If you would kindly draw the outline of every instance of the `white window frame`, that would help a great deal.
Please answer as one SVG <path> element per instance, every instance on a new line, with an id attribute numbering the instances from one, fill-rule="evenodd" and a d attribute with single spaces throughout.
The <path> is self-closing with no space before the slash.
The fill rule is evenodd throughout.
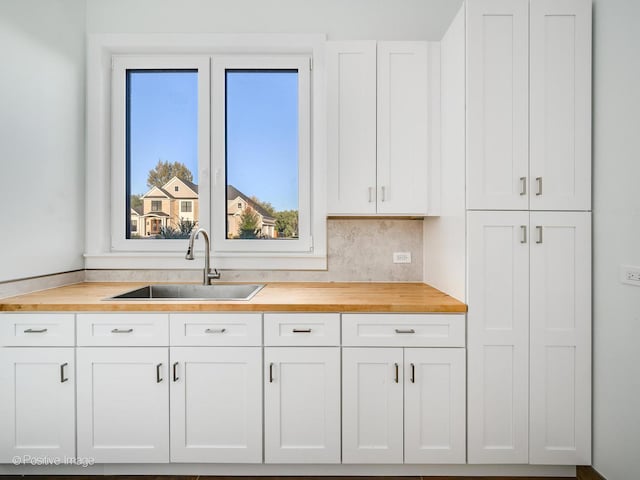
<path id="1" fill-rule="evenodd" d="M 198 138 L 197 142 L 199 197 L 202 206 L 198 223 L 205 228 L 209 228 L 208 208 L 210 191 L 208 169 L 210 154 L 209 137 L 210 107 L 210 62 L 208 56 L 114 55 L 112 59 L 112 91 L 111 95 L 112 107 L 111 139 L 112 143 L 111 182 L 112 199 L 111 226 L 111 243 L 113 251 L 162 252 L 172 251 L 179 252 L 184 250 L 184 243 L 174 239 L 126 239 L 126 127 L 126 84 L 127 70 L 198 70 Z"/>
<path id="2" fill-rule="evenodd" d="M 212 55 L 305 55 L 313 58 L 311 104 L 311 183 L 310 194 L 312 250 L 292 252 L 215 251 L 217 238 L 213 238 L 212 264 L 219 269 L 284 270 L 327 270 L 326 209 L 326 123 L 325 60 L 324 49 L 327 35 L 321 34 L 88 34 L 87 39 L 87 94 L 86 129 L 87 135 L 85 269 L 192 269 L 201 267 L 203 242 L 197 242 L 196 262 L 185 261 L 182 241 L 133 239 L 124 243 L 124 176 L 117 177 L 113 160 L 114 142 L 112 138 L 113 108 L 124 108 L 113 103 L 112 84 L 116 57 L 132 58 L 150 56 L 174 60 L 197 57 L 210 59 Z M 199 184 L 212 179 L 211 166 L 200 164 Z M 203 192 L 211 191 L 209 186 L 200 193 L 200 206 L 209 211 L 210 198 L 205 199 Z M 200 210 L 199 220 L 206 229 L 212 213 Z M 114 189 L 121 180 L 120 196 L 115 196 Z M 114 227 L 122 229 L 123 235 L 116 237 Z M 162 68 L 179 68 L 179 64 L 173 63 Z M 114 218 L 117 211 L 123 218 L 117 223 Z M 151 244 L 148 249 L 144 243 Z M 176 248 L 170 247 L 175 242 Z"/>
<path id="3" fill-rule="evenodd" d="M 311 233 L 311 137 L 310 125 L 311 115 L 311 55 L 214 55 L 212 59 L 211 81 L 212 87 L 212 161 L 213 175 L 211 204 L 214 252 L 311 252 L 313 248 L 313 241 Z M 278 70 L 297 70 L 298 74 L 298 216 L 299 234 L 298 239 L 276 240 L 250 239 L 227 239 L 226 161 L 226 123 L 226 94 L 225 81 L 226 71 L 235 69 Z"/>

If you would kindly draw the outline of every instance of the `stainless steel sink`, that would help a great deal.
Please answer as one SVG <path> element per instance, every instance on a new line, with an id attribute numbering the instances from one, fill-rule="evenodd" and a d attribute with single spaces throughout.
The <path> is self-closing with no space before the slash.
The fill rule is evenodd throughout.
<path id="1" fill-rule="evenodd" d="M 266 285 L 262 284 L 221 284 L 205 285 L 183 284 L 159 284 L 157 285 L 149 285 L 119 294 L 115 296 L 104 299 L 107 300 L 198 300 L 203 301 L 207 300 L 222 301 L 232 300 L 243 301 L 249 300 L 259 292 Z"/>

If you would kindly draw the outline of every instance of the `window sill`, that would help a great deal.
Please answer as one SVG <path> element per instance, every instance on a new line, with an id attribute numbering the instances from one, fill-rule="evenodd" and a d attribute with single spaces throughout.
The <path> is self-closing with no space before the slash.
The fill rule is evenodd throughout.
<path id="1" fill-rule="evenodd" d="M 200 250 L 195 252 L 195 261 L 189 261 L 184 258 L 184 252 L 176 253 L 161 252 L 155 253 L 123 252 L 100 254 L 85 254 L 85 269 L 150 269 L 177 270 L 203 268 L 204 253 Z M 292 253 L 263 255 L 252 253 L 220 253 L 211 257 L 211 267 L 223 270 L 327 270 L 327 255 L 301 254 Z"/>

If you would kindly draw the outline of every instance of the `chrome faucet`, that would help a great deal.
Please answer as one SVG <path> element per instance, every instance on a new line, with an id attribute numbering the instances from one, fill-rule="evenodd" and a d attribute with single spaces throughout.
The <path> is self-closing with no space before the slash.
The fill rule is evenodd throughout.
<path id="1" fill-rule="evenodd" d="M 211 285 L 211 280 L 218 279 L 220 278 L 220 273 L 215 269 L 211 273 L 210 262 L 210 241 L 208 232 L 203 228 L 198 228 L 191 233 L 189 240 L 187 252 L 184 259 L 190 260 L 194 260 L 194 242 L 198 237 L 201 232 L 205 242 L 205 262 L 203 276 L 203 285 Z"/>

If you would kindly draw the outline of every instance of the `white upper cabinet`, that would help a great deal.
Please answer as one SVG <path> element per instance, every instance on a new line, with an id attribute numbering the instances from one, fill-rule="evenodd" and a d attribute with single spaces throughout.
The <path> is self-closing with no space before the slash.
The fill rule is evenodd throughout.
<path id="1" fill-rule="evenodd" d="M 423 215 L 427 213 L 428 197 L 428 44 L 424 42 L 379 42 L 378 46 L 377 85 L 378 96 L 377 115 L 377 173 L 378 213 L 387 214 L 410 214 Z"/>
<path id="2" fill-rule="evenodd" d="M 423 42 L 327 42 L 328 106 L 328 213 L 336 215 L 426 215 L 428 207 L 429 115 L 429 43 Z"/>
<path id="3" fill-rule="evenodd" d="M 531 0 L 530 11 L 530 142 L 530 176 L 532 183 L 530 204 L 531 210 L 591 210 L 591 0 Z"/>
<path id="4" fill-rule="evenodd" d="M 510 209 L 515 210 L 528 208 L 528 52 L 528 0 L 483 0 L 466 2 L 467 24 L 467 208 L 472 209 Z"/>
<path id="5" fill-rule="evenodd" d="M 588 211 L 591 207 L 591 1 L 584 0 L 467 0 L 467 208 L 475 210 L 563 210 Z"/>
<path id="6" fill-rule="evenodd" d="M 353 214 L 376 214 L 376 41 L 364 42 L 327 42 L 328 130 L 328 209 L 330 213 Z"/>
<path id="7" fill-rule="evenodd" d="M 591 465 L 591 460 L 591 224 L 591 214 L 584 212 L 531 212 L 531 250 L 530 376 L 530 464 L 544 464 Z"/>

